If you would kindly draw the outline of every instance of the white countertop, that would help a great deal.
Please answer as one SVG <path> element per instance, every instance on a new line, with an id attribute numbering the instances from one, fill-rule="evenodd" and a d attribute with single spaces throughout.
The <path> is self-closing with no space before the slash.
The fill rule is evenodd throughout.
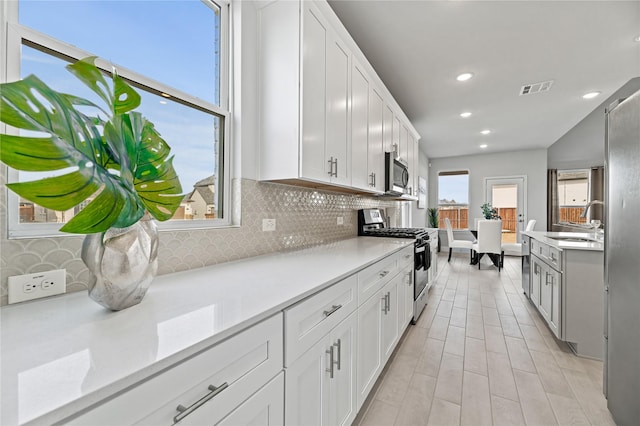
<path id="1" fill-rule="evenodd" d="M 567 232 L 523 231 L 522 234 L 530 236 L 530 237 L 556 248 L 563 250 L 579 250 L 604 251 L 604 244 L 603 240 L 598 240 L 595 233 Z M 571 241 L 571 239 L 586 239 L 590 241 Z"/>
<path id="2" fill-rule="evenodd" d="M 159 371 L 276 313 L 286 307 L 413 243 L 413 240 L 369 237 L 359 237 L 302 250 L 263 256 L 157 277 L 141 304 L 119 312 L 111 312 L 89 299 L 85 291 L 1 308 L 1 424 L 6 426 L 31 422 L 35 424 L 50 424 L 61 420 Z"/>

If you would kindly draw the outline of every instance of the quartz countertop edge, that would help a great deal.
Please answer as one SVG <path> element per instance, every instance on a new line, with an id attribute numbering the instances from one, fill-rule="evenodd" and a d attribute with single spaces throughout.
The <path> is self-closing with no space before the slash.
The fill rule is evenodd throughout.
<path id="1" fill-rule="evenodd" d="M 603 240 L 598 240 L 595 233 L 579 232 L 561 232 L 539 231 L 523 231 L 521 234 L 530 236 L 532 238 L 561 250 L 577 250 L 600 251 L 604 251 L 604 244 Z M 564 238 L 575 238 L 588 239 L 591 241 L 571 241 L 561 240 Z"/>
<path id="2" fill-rule="evenodd" d="M 36 301 L 1 307 L 1 379 L 2 411 L 0 424 L 53 424 L 85 411 L 106 398 L 117 394 L 273 315 L 309 296 L 412 244 L 414 240 L 389 238 L 357 237 L 300 250 L 275 253 L 156 277 L 141 304 L 119 312 L 111 312 L 89 299 L 84 291 Z"/>

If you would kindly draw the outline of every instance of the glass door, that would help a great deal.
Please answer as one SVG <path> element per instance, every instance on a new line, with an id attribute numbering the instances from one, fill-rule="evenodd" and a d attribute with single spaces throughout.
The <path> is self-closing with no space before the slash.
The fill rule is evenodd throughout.
<path id="1" fill-rule="evenodd" d="M 521 243 L 521 237 L 520 233 L 524 230 L 527 222 L 526 201 L 526 177 L 520 176 L 521 177 L 485 178 L 485 200 L 498 210 L 498 214 L 502 219 L 502 229 L 503 227 L 502 240 L 503 243 Z"/>

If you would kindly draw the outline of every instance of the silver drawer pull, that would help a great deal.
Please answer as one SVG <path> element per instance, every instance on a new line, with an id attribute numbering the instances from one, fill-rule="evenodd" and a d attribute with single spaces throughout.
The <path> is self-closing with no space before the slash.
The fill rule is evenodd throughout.
<path id="1" fill-rule="evenodd" d="M 381 278 L 382 278 L 386 276 L 387 274 L 388 276 L 389 271 L 385 271 L 387 270 L 383 271 L 379 274 L 380 279 Z"/>
<path id="2" fill-rule="evenodd" d="M 173 419 L 176 424 L 204 404 L 216 396 L 224 390 L 229 386 L 227 382 L 225 382 L 218 387 L 212 386 L 214 385 L 209 385 L 208 388 L 211 392 L 207 394 L 203 397 L 188 407 L 184 407 L 183 405 L 178 405 L 176 409 L 179 413 Z"/>
<path id="3" fill-rule="evenodd" d="M 344 305 L 340 304 L 341 305 L 332 305 L 332 309 L 323 311 L 323 315 L 324 314 L 326 318 L 334 313 Z"/>

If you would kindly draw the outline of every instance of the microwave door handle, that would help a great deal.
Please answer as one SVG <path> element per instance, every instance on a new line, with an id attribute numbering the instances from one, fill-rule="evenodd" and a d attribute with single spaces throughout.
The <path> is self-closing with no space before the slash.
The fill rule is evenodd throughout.
<path id="1" fill-rule="evenodd" d="M 402 179 L 403 187 L 407 188 L 405 187 L 407 186 L 409 181 L 408 171 L 405 167 L 402 171 Z"/>

